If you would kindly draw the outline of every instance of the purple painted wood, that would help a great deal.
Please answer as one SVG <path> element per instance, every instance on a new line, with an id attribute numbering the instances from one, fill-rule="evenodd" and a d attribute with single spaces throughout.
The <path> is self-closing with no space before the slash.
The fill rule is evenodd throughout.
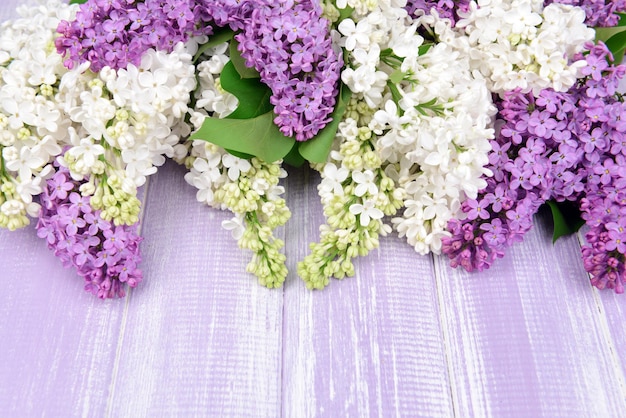
<path id="1" fill-rule="evenodd" d="M 444 346 L 437 312 L 438 308 L 431 258 L 418 256 L 410 247 L 396 238 L 382 239 L 381 248 L 356 262 L 357 277 L 335 280 L 323 291 L 307 291 L 302 281 L 293 274 L 285 289 L 283 351 L 283 414 L 289 416 L 452 416 L 452 408 Z M 288 178 L 288 195 L 294 216 L 287 228 L 287 254 L 291 270 L 295 271 L 295 262 L 307 255 L 308 243 L 319 238 L 318 227 L 323 220 L 322 210 L 316 188 L 319 176 L 293 172 Z"/>
<path id="2" fill-rule="evenodd" d="M 552 246 L 551 234 L 544 217 L 536 217 L 535 227 L 526 237 L 524 242 L 513 247 L 504 259 L 499 260 L 491 269 L 478 275 L 450 269 L 445 259 L 436 260 L 440 275 L 438 284 L 441 294 L 442 318 L 454 377 L 452 384 L 455 409 L 459 416 L 483 415 L 502 416 L 618 416 L 626 410 L 626 401 L 617 383 L 622 379 L 620 368 L 605 337 L 603 321 L 579 257 L 579 245 L 575 237 L 562 239 Z M 616 387 L 615 391 L 607 390 L 607 386 Z"/>
<path id="3" fill-rule="evenodd" d="M 46 247 L 45 242 L 36 236 L 34 228 L 12 232 L 0 229 L 0 274 L 3 290 L 0 294 L 0 376 L 0 416 L 64 416 L 95 415 L 106 408 L 109 384 L 116 354 L 116 346 L 123 309 L 123 302 L 97 300 L 83 291 L 82 278 L 63 268 L 60 263 Z"/>
<path id="4" fill-rule="evenodd" d="M 108 389 L 116 354 L 115 350 L 124 303 L 99 301 L 84 292 L 82 279 L 70 270 L 64 269 L 61 264 L 47 248 L 45 242 L 36 236 L 35 228 L 31 226 L 15 232 L 0 229 L 0 279 L 3 290 L 0 294 L 0 410 L 0 416 L 84 416 L 97 415 L 105 409 L 108 398 Z M 15 7 L 20 0 L 4 0 L 0 6 L 0 21 L 15 15 Z"/>
<path id="5" fill-rule="evenodd" d="M 146 199 L 143 249 L 146 261 L 143 265 L 146 282 L 132 292 L 122 327 L 118 361 L 113 379 L 110 411 L 113 416 L 130 416 L 141 410 L 147 415 L 171 414 L 190 415 L 201 413 L 216 416 L 240 416 L 244 415 L 275 416 L 280 415 L 282 307 L 283 294 L 281 290 L 272 291 L 258 285 L 255 278 L 244 271 L 251 254 L 240 250 L 228 231 L 221 228 L 221 221 L 230 218 L 228 214 L 200 205 L 195 198 L 195 191 L 183 180 L 184 168 L 169 163 L 151 178 Z"/>
<path id="6" fill-rule="evenodd" d="M 573 237 L 552 246 L 545 222 L 540 221 L 522 244 L 516 246 L 489 271 L 477 276 L 450 269 L 444 259 L 419 256 L 397 238 L 382 239 L 382 248 L 357 262 L 357 277 L 333 282 L 326 291 L 308 292 L 295 274 L 295 263 L 306 254 L 308 242 L 318 238 L 318 225 L 323 220 L 315 188 L 316 177 L 294 169 L 287 181 L 287 200 L 295 215 L 284 231 L 290 274 L 283 290 L 269 291 L 257 285 L 254 278 L 244 272 L 250 254 L 241 251 L 220 224 L 229 215 L 196 204 L 193 190 L 184 183 L 182 168 L 169 164 L 149 180 L 142 228 L 145 281 L 124 300 L 100 301 L 82 291 L 82 279 L 62 267 L 31 228 L 14 232 L 0 230 L 0 277 L 4 290 L 0 296 L 0 416 L 144 416 L 158 414 L 240 416 L 359 416 L 621 416 L 626 409 L 626 362 L 625 297 L 591 289 L 579 258 L 579 245 Z M 4 0 L 0 6 L 0 18 L 11 16 L 18 0 Z"/>
<path id="7" fill-rule="evenodd" d="M 611 349 L 611 353 L 615 358 L 615 362 L 621 365 L 621 374 L 618 383 L 612 386 L 616 392 L 615 395 L 626 398 L 626 299 L 624 294 L 618 295 L 610 291 L 597 291 L 595 292 L 600 302 L 600 311 L 606 320 L 606 336 L 608 345 Z"/>

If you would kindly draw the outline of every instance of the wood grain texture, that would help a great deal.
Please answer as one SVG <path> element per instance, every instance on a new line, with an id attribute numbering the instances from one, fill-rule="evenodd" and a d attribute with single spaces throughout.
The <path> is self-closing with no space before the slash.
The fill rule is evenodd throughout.
<path id="1" fill-rule="evenodd" d="M 544 216 L 538 217 L 535 229 L 487 272 L 473 275 L 449 268 L 445 259 L 418 256 L 401 239 L 383 238 L 380 249 L 357 261 L 357 277 L 332 282 L 326 291 L 308 292 L 295 273 L 296 262 L 306 255 L 309 242 L 318 239 L 318 225 L 324 220 L 316 191 L 317 177 L 306 170 L 292 170 L 286 182 L 288 202 L 294 217 L 280 233 L 286 237 L 289 274 L 284 290 L 266 291 L 244 270 L 251 253 L 241 251 L 220 224 L 230 215 L 198 204 L 181 168 L 170 163 L 149 180 L 142 224 L 145 281 L 123 300 L 101 301 L 84 292 L 82 280 L 72 270 L 64 269 L 31 227 L 15 232 L 0 230 L 0 278 L 4 290 L 0 295 L 0 416 L 96 416 L 119 417 L 167 416 L 275 416 L 298 417 L 333 416 L 448 416 L 619 417 L 626 411 L 626 296 L 591 289 L 579 255 L 579 245 L 573 237 L 552 245 Z M 18 0 L 4 0 L 0 5 L 0 20 L 12 16 Z"/>
<path id="2" fill-rule="evenodd" d="M 161 414 L 229 416 L 277 416 L 280 412 L 282 317 L 282 290 L 270 291 L 258 285 L 255 278 L 244 271 L 251 253 L 240 250 L 228 231 L 221 228 L 221 221 L 230 218 L 228 214 L 199 204 L 195 199 L 195 191 L 183 180 L 184 168 L 168 163 L 151 179 L 146 204 L 143 250 L 146 261 L 143 265 L 146 281 L 132 293 L 119 344 L 119 361 L 112 385 L 113 389 L 109 412 L 111 416 L 152 416 Z"/>
<path id="3" fill-rule="evenodd" d="M 626 399 L 626 294 L 619 295 L 611 291 L 600 291 L 596 290 L 595 293 L 599 306 L 599 312 L 606 320 L 606 326 L 607 340 L 617 363 L 621 364 L 621 378 L 619 382 L 613 382 L 609 389 L 614 392 L 615 396 L 619 396 Z M 626 93 L 626 78 L 622 78 L 619 89 L 621 93 Z"/>
<path id="4" fill-rule="evenodd" d="M 436 262 L 440 273 L 438 283 L 441 294 L 442 317 L 449 343 L 450 355 L 454 372 L 453 395 L 458 416 L 538 416 L 555 417 L 587 416 L 618 417 L 626 410 L 626 402 L 623 396 L 606 390 L 607 384 L 612 385 L 619 382 L 621 373 L 602 330 L 602 318 L 580 260 L 578 243 L 575 236 L 560 240 L 553 247 L 544 216 L 535 218 L 535 228 L 528 233 L 523 243 L 515 245 L 503 259 L 497 261 L 490 270 L 477 275 L 449 268 L 445 259 L 438 258 Z"/>
<path id="5" fill-rule="evenodd" d="M 431 258 L 417 256 L 411 248 L 396 238 L 382 239 L 381 249 L 355 262 L 356 277 L 332 281 L 324 291 L 307 291 L 303 282 L 292 273 L 285 289 L 283 351 L 283 416 L 452 416 L 452 408 L 443 339 L 437 313 L 438 309 Z M 311 173 L 293 172 L 288 178 L 288 196 L 294 215 L 287 227 L 287 254 L 291 272 L 295 271 L 295 263 L 307 254 L 308 243 L 319 238 L 318 227 L 324 221 L 316 187 L 319 177 Z"/>
<path id="6" fill-rule="evenodd" d="M 42 240 L 37 237 L 33 226 L 16 232 L 0 230 L 0 274 L 3 290 L 0 294 L 0 380 L 0 416 L 95 416 L 106 407 L 112 368 L 115 361 L 115 347 L 124 305 L 118 301 L 101 301 L 83 291 L 83 279 L 70 270 L 64 269 Z"/>
<path id="7" fill-rule="evenodd" d="M 620 397 L 626 400 L 626 299 L 623 294 L 621 295 L 616 294 L 611 291 L 597 291 L 596 289 L 595 294 L 599 303 L 599 312 L 606 321 L 606 330 L 607 344 L 611 351 L 616 363 L 620 365 L 621 376 L 619 380 L 607 386 L 606 389 L 613 393 L 615 397 Z"/>
<path id="8" fill-rule="evenodd" d="M 83 280 L 71 270 L 65 269 L 47 248 L 45 242 L 37 237 L 35 229 L 33 224 L 25 229 L 12 232 L 0 229 L 0 280 L 3 290 L 0 294 L 0 400 L 0 416 L 99 416 L 106 406 L 112 369 L 115 359 L 115 347 L 123 310 L 123 303 L 98 300 L 83 291 Z M 16 17 L 15 8 L 20 0 L 3 0 L 0 6 L 0 20 Z"/>

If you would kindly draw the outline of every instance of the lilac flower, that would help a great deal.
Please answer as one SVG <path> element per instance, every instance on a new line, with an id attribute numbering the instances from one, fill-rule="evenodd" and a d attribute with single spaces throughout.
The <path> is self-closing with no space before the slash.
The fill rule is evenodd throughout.
<path id="1" fill-rule="evenodd" d="M 546 0 L 543 4 L 557 3 L 566 4 L 580 7 L 586 12 L 586 25 L 592 27 L 599 26 L 604 27 L 615 26 L 619 19 L 618 13 L 626 11 L 626 0 L 613 0 L 609 1 L 599 0 Z"/>
<path id="2" fill-rule="evenodd" d="M 261 79 L 272 91 L 271 101 L 276 115 L 274 122 L 285 136 L 294 136 L 299 141 L 304 141 L 313 137 L 329 122 L 336 100 L 342 60 L 332 47 L 328 22 L 321 16 L 322 12 L 319 2 L 311 0 L 299 1 L 258 1 L 248 18 L 243 18 L 240 10 L 227 18 L 232 29 L 236 29 L 240 22 L 245 21 L 244 29 L 235 36 L 239 44 L 239 49 L 248 66 L 253 67 L 260 73 Z M 218 2 L 207 3 L 208 14 L 215 15 L 217 7 L 224 7 Z"/>
<path id="3" fill-rule="evenodd" d="M 116 253 L 120 251 L 124 248 L 125 242 L 126 231 L 121 226 L 116 226 L 115 229 L 110 229 L 103 231 L 103 234 L 106 239 L 103 243 L 103 248 L 111 252 L 112 253 Z"/>
<path id="4" fill-rule="evenodd" d="M 201 0 L 147 0 L 141 1 L 89 0 L 80 7 L 73 22 L 61 21 L 56 31 L 61 34 L 55 41 L 57 51 L 66 58 L 65 65 L 69 68 L 73 68 L 78 64 L 87 61 L 91 62 L 91 70 L 97 71 L 106 66 L 116 69 L 125 68 L 130 62 L 138 66 L 144 52 L 151 48 L 170 51 L 179 42 L 186 42 L 190 36 L 212 33 L 211 19 L 203 11 L 202 6 L 205 2 Z"/>
<path id="5" fill-rule="evenodd" d="M 79 228 L 85 227 L 86 223 L 80 215 L 81 213 L 78 207 L 71 205 L 63 205 L 58 208 L 57 213 L 57 221 L 59 225 L 64 228 L 64 231 L 67 236 L 73 236 L 78 234 Z"/>
<path id="6" fill-rule="evenodd" d="M 480 229 L 484 231 L 483 237 L 489 246 L 493 247 L 501 247 L 506 241 L 506 231 L 502 223 L 501 219 L 495 218 L 489 223 L 484 223 L 480 225 Z"/>
<path id="7" fill-rule="evenodd" d="M 38 237 L 46 239 L 48 245 L 52 245 L 56 243 L 57 240 L 56 229 L 54 224 L 41 221 L 38 227 L 37 233 Z"/>
<path id="8" fill-rule="evenodd" d="M 596 127 L 590 132 L 584 132 L 580 134 L 580 139 L 584 144 L 584 151 L 589 154 L 593 153 L 596 148 L 602 150 L 606 144 L 605 137 L 604 135 L 605 131 L 600 127 Z"/>
<path id="9" fill-rule="evenodd" d="M 58 166 L 58 170 L 48 182 L 41 198 L 43 204 L 37 227 L 37 235 L 45 239 L 49 247 L 67 268 L 72 266 L 85 281 L 85 290 L 101 298 L 124 297 L 126 284 L 134 288 L 142 279 L 142 272 L 137 267 L 141 260 L 139 252 L 139 243 L 141 239 L 136 232 L 136 226 L 114 226 L 100 217 L 100 211 L 94 211 L 89 204 L 89 199 L 80 195 L 78 182 L 69 180 L 68 169 Z M 59 193 L 59 186 L 66 193 Z"/>
<path id="10" fill-rule="evenodd" d="M 74 187 L 73 183 L 67 179 L 65 175 L 58 175 L 49 180 L 48 186 L 51 191 L 50 195 L 50 199 L 59 199 L 63 200 L 67 198 L 67 192 L 73 189 Z"/>
<path id="11" fill-rule="evenodd" d="M 432 10 L 435 10 L 440 17 L 450 19 L 453 26 L 459 18 L 457 12 L 458 9 L 465 11 L 467 10 L 471 0 L 408 0 L 405 7 L 410 16 L 416 16 L 416 12 L 421 11 L 428 13 Z"/>
<path id="12" fill-rule="evenodd" d="M 528 120 L 528 129 L 529 133 L 548 139 L 551 138 L 553 129 L 557 127 L 557 122 L 551 117 L 552 113 L 546 110 L 540 112 L 536 110 L 530 115 L 530 117 Z"/>
<path id="13" fill-rule="evenodd" d="M 478 219 L 476 218 L 484 219 L 489 219 L 490 217 L 489 211 L 487 209 L 488 203 L 488 199 L 482 199 L 478 201 L 474 199 L 467 200 L 467 213 L 468 219 Z"/>
<path id="14" fill-rule="evenodd" d="M 80 195 L 80 193 L 74 192 L 69 195 L 69 200 L 80 212 L 84 214 L 91 213 L 92 209 L 89 202 L 89 197 Z"/>
<path id="15" fill-rule="evenodd" d="M 321 4 L 315 0 L 282 0 L 278 1 L 260 0 L 169 0 L 113 1 L 89 0 L 81 7 L 73 22 L 62 21 L 56 30 L 61 34 L 55 41 L 58 52 L 66 57 L 65 65 L 69 68 L 86 61 L 91 62 L 91 70 L 97 71 L 106 66 L 116 69 L 125 67 L 130 63 L 138 65 L 144 52 L 150 48 L 171 51 L 178 42 L 184 42 L 192 35 L 210 35 L 215 27 L 229 26 L 235 32 L 241 54 L 248 66 L 260 72 L 261 80 L 273 90 L 271 100 L 276 116 L 274 121 L 284 135 L 293 136 L 300 142 L 313 137 L 330 121 L 338 93 L 340 72 L 343 64 L 341 56 L 333 49 L 327 20 L 323 18 Z"/>
<path id="16" fill-rule="evenodd" d="M 532 217 L 542 203 L 549 199 L 560 201 L 569 200 L 578 203 L 583 217 L 590 229 L 586 235 L 587 243 L 582 247 L 583 264 L 591 276 L 591 284 L 599 288 L 610 288 L 623 293 L 626 269 L 626 159 L 623 154 L 626 144 L 623 133 L 626 127 L 621 121 L 626 120 L 626 104 L 614 95 L 618 84 L 625 71 L 624 66 L 608 66 L 610 54 L 603 44 L 596 45 L 588 44 L 587 66 L 581 71 L 587 75 L 566 93 L 559 93 L 549 90 L 542 91 L 537 98 L 517 92 L 508 92 L 498 101 L 499 117 L 503 124 L 493 145 L 488 167 L 495 175 L 487 180 L 487 186 L 476 199 L 463 202 L 462 209 L 466 214 L 465 220 L 452 220 L 448 226 L 451 236 L 443 240 L 443 252 L 451 258 L 451 266 L 462 266 L 468 270 L 488 268 L 495 259 L 502 256 L 507 246 L 521 239 L 531 226 Z M 480 216 L 484 212 L 490 216 Z"/>
<path id="17" fill-rule="evenodd" d="M 624 255 L 626 252 L 626 235 L 624 227 L 620 225 L 615 222 L 606 225 L 608 232 L 608 240 L 604 248 L 609 251 L 613 251 L 616 250 Z"/>

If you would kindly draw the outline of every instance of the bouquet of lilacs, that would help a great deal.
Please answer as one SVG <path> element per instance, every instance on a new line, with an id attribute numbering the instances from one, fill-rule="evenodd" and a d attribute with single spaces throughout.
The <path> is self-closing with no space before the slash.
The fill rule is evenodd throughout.
<path id="1" fill-rule="evenodd" d="M 298 273 L 309 288 L 322 289 L 331 279 L 354 275 L 353 260 L 379 246 L 379 236 L 395 231 L 419 252 L 449 255 L 452 265 L 482 271 L 531 228 L 533 216 L 546 201 L 559 222 L 566 206 L 576 208 L 589 227 L 581 254 L 593 285 L 623 291 L 626 245 L 624 197 L 626 145 L 622 98 L 616 89 L 626 69 L 618 65 L 626 44 L 620 20 L 626 1 L 448 0 L 181 0 L 90 0 L 70 7 L 52 0 L 37 7 L 19 9 L 23 18 L 4 24 L 0 38 L 2 185 L 0 225 L 15 229 L 38 217 L 38 232 L 66 265 L 73 265 L 86 281 L 86 289 L 102 297 L 120 296 L 140 281 L 137 188 L 169 157 L 187 166 L 186 181 L 197 189 L 198 202 L 234 213 L 224 224 L 241 247 L 254 253 L 248 268 L 267 287 L 280 287 L 287 275 L 281 241 L 273 233 L 291 217 L 279 181 L 287 174 L 282 166 L 308 164 L 322 175 L 318 188 L 326 221 L 308 256 L 298 264 Z"/>
<path id="2" fill-rule="evenodd" d="M 3 24 L 0 36 L 0 116 L 2 157 L 0 161 L 0 225 L 12 230 L 27 225 L 30 217 L 38 218 L 37 233 L 66 265 L 75 267 L 86 283 L 86 289 L 100 297 L 124 296 L 126 285 L 134 286 L 141 281 L 138 227 L 140 208 L 137 190 L 173 152 L 181 137 L 189 134 L 189 127 L 184 121 L 191 93 L 195 87 L 195 69 L 191 62 L 191 44 L 179 44 L 169 53 L 152 48 L 124 68 L 102 67 L 89 62 L 64 66 L 63 57 L 56 49 L 63 23 L 74 19 L 79 7 L 51 0 L 35 7 L 23 6 L 17 8 L 20 18 Z"/>

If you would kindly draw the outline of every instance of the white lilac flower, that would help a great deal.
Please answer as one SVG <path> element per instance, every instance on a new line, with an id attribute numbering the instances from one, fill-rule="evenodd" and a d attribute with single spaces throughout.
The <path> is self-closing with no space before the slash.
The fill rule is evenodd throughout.
<path id="1" fill-rule="evenodd" d="M 129 64 L 126 68 L 115 71 L 107 67 L 95 74 L 82 66 L 63 74 L 57 97 L 73 126 L 70 130 L 70 147 L 65 153 L 61 163 L 67 166 L 73 178 L 90 182 L 94 185 L 92 203 L 96 209 L 103 209 L 103 217 L 127 224 L 136 222 L 139 209 L 136 188 L 145 184 L 147 176 L 154 174 L 167 157 L 173 156 L 181 134 L 187 134 L 191 130 L 182 123 L 188 109 L 187 104 L 196 84 L 194 67 L 191 62 L 192 56 L 182 43 L 177 45 L 171 53 L 149 50 L 143 55 L 140 65 Z M 117 197 L 103 199 L 107 195 Z"/>
<path id="2" fill-rule="evenodd" d="M 327 162 L 322 171 L 323 173 L 323 178 L 321 182 L 318 186 L 318 191 L 323 200 L 325 195 L 343 195 L 343 189 L 342 184 L 347 178 L 350 172 L 344 167 L 339 167 L 331 162 Z"/>
<path id="3" fill-rule="evenodd" d="M 222 221 L 222 227 L 227 230 L 231 231 L 232 236 L 234 240 L 239 240 L 243 237 L 245 230 L 245 226 L 243 220 L 241 216 L 235 216 L 228 220 Z"/>
<path id="4" fill-rule="evenodd" d="M 375 136 L 374 143 L 385 172 L 395 180 L 398 193 L 395 197 L 404 199 L 407 206 L 402 216 L 392 219 L 396 228 L 418 252 L 440 251 L 447 221 L 460 213 L 460 202 L 476 194 L 486 184 L 482 176 L 491 174 L 485 168 L 493 131 L 490 120 L 495 111 L 483 77 L 475 78 L 471 66 L 476 60 L 470 57 L 469 37 L 454 31 L 449 21 L 440 19 L 435 15 L 425 15 L 411 21 L 395 2 L 380 1 L 367 11 L 353 11 L 351 20 L 340 23 L 339 32 L 344 36 L 338 41 L 348 49 L 346 69 L 342 72 L 342 79 L 353 93 L 353 97 L 364 102 L 370 110 L 358 116 L 348 113 L 349 118 L 368 122 L 367 126 Z M 375 181 L 357 164 L 358 158 L 349 156 L 343 166 L 351 166 L 354 188 L 350 191 L 357 197 L 373 194 Z M 502 25 L 482 18 L 480 30 L 473 34 L 472 43 L 489 43 L 497 38 Z M 420 55 L 417 50 L 425 40 L 416 32 L 419 26 L 427 26 L 439 36 L 439 42 Z M 329 180 L 324 175 L 320 188 L 327 194 L 322 197 L 323 204 L 333 204 Z M 529 12 L 522 19 L 528 26 L 536 22 L 536 15 Z M 365 213 L 365 204 L 361 202 L 350 211 L 354 214 Z M 360 24 L 371 29 L 367 42 L 359 30 Z M 359 136 L 358 128 L 351 136 Z"/>
<path id="5" fill-rule="evenodd" d="M 355 22 L 349 18 L 343 20 L 338 26 L 338 30 L 344 37 L 341 45 L 348 51 L 352 51 L 356 48 L 361 48 L 365 50 L 369 49 L 370 43 L 370 35 L 372 31 L 372 28 L 370 24 L 366 19 L 357 21 L 359 22 Z"/>
<path id="6" fill-rule="evenodd" d="M 253 256 L 246 270 L 257 276 L 260 284 L 269 287 L 279 287 L 286 278 L 285 256 L 279 252 L 284 243 L 273 235 L 273 230 L 286 222 L 291 215 L 283 197 L 285 189 L 277 183 L 287 175 L 280 167 L 280 162 L 267 163 L 255 158 L 249 160 L 236 157 L 222 148 L 204 140 L 194 140 L 175 145 L 174 156 L 179 163 L 184 163 L 189 170 L 185 177 L 185 181 L 197 189 L 196 199 L 204 204 L 233 212 L 235 217 L 222 223 L 223 227 L 231 231 L 233 238 L 237 240 L 239 247 L 253 251 Z M 202 60 L 196 68 L 199 85 L 193 94 L 195 108 L 187 110 L 190 124 L 183 123 L 189 130 L 183 138 L 201 127 L 205 117 L 225 118 L 239 106 L 237 98 L 221 88 L 219 74 L 229 59 L 226 53 L 229 44 L 221 44 L 203 51 Z"/>
<path id="7" fill-rule="evenodd" d="M 368 199 L 363 202 L 363 204 L 357 203 L 350 205 L 349 210 L 353 215 L 359 215 L 359 221 L 361 226 L 366 227 L 369 225 L 371 219 L 377 220 L 382 218 L 384 214 L 381 210 L 377 208 L 375 203 L 372 199 Z"/>
<path id="8" fill-rule="evenodd" d="M 222 163 L 227 169 L 227 175 L 231 181 L 236 181 L 239 177 L 241 173 L 245 173 L 249 171 L 251 167 L 250 163 L 246 160 L 241 158 L 236 157 L 230 154 L 224 154 L 222 158 Z"/>
<path id="9" fill-rule="evenodd" d="M 352 178 L 356 185 L 354 190 L 354 194 L 359 197 L 364 196 L 366 193 L 371 196 L 375 196 L 378 192 L 378 188 L 375 182 L 375 174 L 370 170 L 365 170 L 364 172 L 356 171 L 352 173 Z"/>
<path id="10" fill-rule="evenodd" d="M 484 76 L 490 90 L 497 93 L 518 88 L 525 92 L 533 91 L 536 95 L 541 89 L 552 88 L 558 91 L 566 91 L 574 84 L 580 68 L 585 65 L 583 60 L 574 61 L 574 55 L 582 51 L 585 42 L 593 40 L 595 31 L 584 24 L 585 12 L 581 8 L 553 2 L 544 8 L 542 1 L 523 0 L 512 2 L 504 1 L 479 0 L 470 3 L 468 11 L 459 10 L 460 19 L 457 23 L 456 30 L 446 29 L 441 25 L 436 26 L 436 32 L 442 39 L 457 38 L 453 44 L 458 48 L 467 50 L 471 57 L 471 68 L 479 71 Z M 436 17 L 430 16 L 425 18 L 432 22 Z"/>
<path id="11" fill-rule="evenodd" d="M 184 178 L 188 184 L 198 189 L 196 197 L 199 202 L 218 208 L 225 209 L 220 203 L 215 201 L 215 197 L 214 193 L 228 182 L 232 182 L 226 174 L 227 170 L 223 165 L 222 158 L 226 152 L 218 147 L 206 141 L 197 140 L 188 145 L 188 156 L 178 161 L 183 162 L 187 158 L 190 164 L 189 169 Z"/>
<path id="12" fill-rule="evenodd" d="M 66 143 L 67 130 L 69 123 L 63 113 L 61 104 L 56 100 L 60 78 L 66 71 L 62 64 L 62 59 L 54 49 L 57 22 L 62 19 L 71 19 L 79 6 L 69 6 L 57 0 L 51 0 L 36 7 L 24 6 L 18 8 L 19 18 L 3 23 L 0 32 L 0 205 L 0 226 L 12 229 L 23 227 L 29 223 L 27 216 L 37 217 L 39 207 L 33 200 L 33 196 L 39 195 L 45 182 L 51 173 L 50 163 L 62 150 L 61 146 Z"/>

